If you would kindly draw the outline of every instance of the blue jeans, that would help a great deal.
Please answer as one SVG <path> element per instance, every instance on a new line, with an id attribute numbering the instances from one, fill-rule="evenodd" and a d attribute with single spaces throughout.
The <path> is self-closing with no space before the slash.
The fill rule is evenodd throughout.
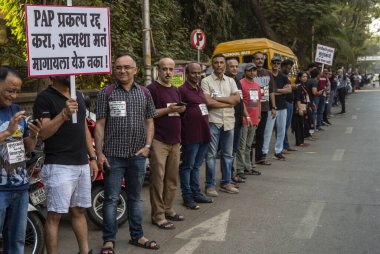
<path id="1" fill-rule="evenodd" d="M 270 141 L 271 139 L 274 126 L 275 123 L 276 125 L 276 130 L 277 132 L 275 148 L 275 153 L 278 154 L 282 152 L 283 148 L 283 144 L 285 135 L 285 131 L 287 115 L 287 109 L 283 109 L 281 110 L 277 110 L 276 113 L 276 117 L 272 119 L 271 113 L 268 117 L 265 128 L 264 135 L 264 142 L 262 150 L 263 154 L 268 154 L 269 150 Z"/>
<path id="2" fill-rule="evenodd" d="M 140 156 L 136 156 L 129 158 L 107 157 L 110 164 L 110 169 L 105 170 L 104 177 L 105 198 L 103 205 L 103 242 L 116 241 L 116 234 L 118 230 L 118 226 L 116 218 L 118 216 L 116 211 L 122 184 L 122 180 L 125 179 L 126 183 L 127 203 L 127 210 L 130 234 L 132 240 L 138 240 L 144 235 L 143 230 L 141 225 L 142 221 L 142 211 L 141 192 L 144 181 L 146 170 L 146 157 Z"/>
<path id="3" fill-rule="evenodd" d="M 207 153 L 208 147 L 208 143 L 201 144 L 190 144 L 182 145 L 182 161 L 179 172 L 183 201 L 192 200 L 194 196 L 200 196 L 201 192 L 199 184 L 199 170 L 204 160 Z"/>
<path id="4" fill-rule="evenodd" d="M 315 99 L 314 100 L 317 108 L 316 115 L 316 127 L 317 129 L 321 127 L 323 118 L 323 114 L 325 107 L 325 97 L 315 97 Z"/>
<path id="5" fill-rule="evenodd" d="M 0 192 L 0 231 L 3 235 L 3 254 L 24 254 L 25 237 L 27 222 L 27 216 L 29 200 L 28 194 L 28 190 L 20 192 Z"/>
<path id="6" fill-rule="evenodd" d="M 218 145 L 220 142 L 221 152 L 221 164 L 222 178 L 220 182 L 222 186 L 231 182 L 231 175 L 233 159 L 233 149 L 234 129 L 229 130 L 227 131 L 223 130 L 223 126 L 219 129 L 214 123 L 210 123 L 211 139 L 206 159 L 206 180 L 205 185 L 206 189 L 211 188 L 215 188 L 216 184 L 215 175 L 216 171 L 215 169 L 216 165 L 216 161 L 218 149 Z"/>
<path id="7" fill-rule="evenodd" d="M 287 102 L 287 117 L 286 121 L 285 134 L 283 147 L 284 149 L 288 149 L 290 146 L 288 140 L 288 130 L 292 122 L 293 112 L 294 108 L 292 103 Z"/>

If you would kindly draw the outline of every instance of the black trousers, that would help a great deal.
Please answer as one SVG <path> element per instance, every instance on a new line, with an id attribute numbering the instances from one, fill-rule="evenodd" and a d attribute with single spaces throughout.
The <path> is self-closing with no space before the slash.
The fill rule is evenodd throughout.
<path id="1" fill-rule="evenodd" d="M 255 147 L 255 161 L 257 162 L 263 159 L 263 155 L 262 151 L 264 139 L 264 133 L 267 120 L 269 112 L 261 112 L 261 118 L 258 126 L 256 130 Z"/>
<path id="2" fill-rule="evenodd" d="M 301 116 L 297 113 L 293 115 L 294 123 L 294 129 L 296 144 L 296 146 L 300 146 L 299 145 L 304 143 L 304 139 L 305 135 L 304 130 L 305 132 L 304 124 L 305 120 L 304 119 L 305 116 Z"/>
<path id="3" fill-rule="evenodd" d="M 339 100 L 341 104 L 342 109 L 341 110 L 342 113 L 345 113 L 346 111 L 345 104 L 346 94 L 346 90 L 347 92 L 346 88 L 341 88 L 339 89 L 338 90 L 338 94 Z"/>

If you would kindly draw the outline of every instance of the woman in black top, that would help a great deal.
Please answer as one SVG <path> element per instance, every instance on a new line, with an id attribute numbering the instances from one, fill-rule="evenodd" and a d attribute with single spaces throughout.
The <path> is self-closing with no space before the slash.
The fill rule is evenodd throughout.
<path id="1" fill-rule="evenodd" d="M 305 72 L 300 72 L 297 76 L 296 82 L 297 86 L 295 93 L 295 97 L 294 104 L 296 110 L 294 112 L 293 130 L 294 130 L 296 142 L 296 146 L 305 146 L 304 138 L 311 136 L 309 132 L 310 128 L 310 120 L 308 112 L 311 112 L 310 106 L 311 102 L 307 87 L 306 88 L 306 83 L 308 79 L 308 74 Z"/>

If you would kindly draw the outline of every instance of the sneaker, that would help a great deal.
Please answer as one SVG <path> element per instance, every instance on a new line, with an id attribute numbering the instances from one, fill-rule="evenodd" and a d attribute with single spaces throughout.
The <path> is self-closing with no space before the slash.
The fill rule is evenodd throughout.
<path id="1" fill-rule="evenodd" d="M 217 190 L 216 192 L 215 188 L 207 188 L 205 194 L 209 197 L 217 197 L 218 195 Z"/>
<path id="2" fill-rule="evenodd" d="M 211 198 L 204 196 L 206 195 L 201 194 L 199 195 L 197 195 L 193 197 L 195 202 L 198 203 L 213 203 L 213 200 Z"/>
<path id="3" fill-rule="evenodd" d="M 273 157 L 273 159 L 275 159 L 285 161 L 285 157 L 280 153 L 279 154 L 275 154 Z"/>
<path id="4" fill-rule="evenodd" d="M 189 200 L 184 200 L 183 204 L 186 208 L 194 210 L 197 210 L 201 207 L 192 199 L 187 199 Z"/>
<path id="5" fill-rule="evenodd" d="M 232 186 L 234 185 L 230 184 L 225 184 L 227 185 L 222 185 L 220 189 L 220 191 L 221 191 L 231 194 L 238 194 L 239 192 L 240 191 L 236 188 Z"/>

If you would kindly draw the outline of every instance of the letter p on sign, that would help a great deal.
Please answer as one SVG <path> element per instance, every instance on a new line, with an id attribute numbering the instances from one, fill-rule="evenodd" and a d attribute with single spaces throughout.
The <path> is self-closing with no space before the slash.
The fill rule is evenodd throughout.
<path id="1" fill-rule="evenodd" d="M 191 34 L 191 41 L 194 48 L 198 50 L 204 49 L 204 48 L 206 44 L 206 37 L 204 31 L 203 31 L 200 29 L 195 29 Z"/>

